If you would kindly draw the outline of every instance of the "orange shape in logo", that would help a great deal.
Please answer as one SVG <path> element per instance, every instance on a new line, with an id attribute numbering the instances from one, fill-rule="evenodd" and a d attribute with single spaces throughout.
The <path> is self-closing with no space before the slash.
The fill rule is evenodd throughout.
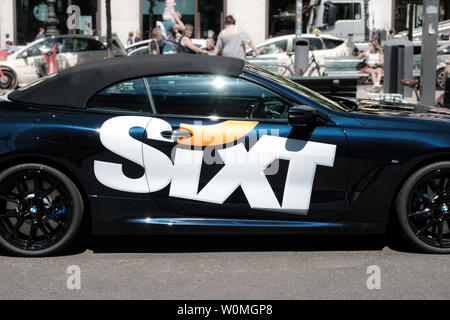
<path id="1" fill-rule="evenodd" d="M 192 137 L 185 139 L 181 139 L 177 142 L 180 144 L 194 146 L 215 146 L 227 144 L 235 141 L 245 136 L 259 124 L 259 122 L 241 121 L 227 121 L 216 125 L 201 126 L 182 124 L 180 125 L 180 129 L 192 133 Z"/>

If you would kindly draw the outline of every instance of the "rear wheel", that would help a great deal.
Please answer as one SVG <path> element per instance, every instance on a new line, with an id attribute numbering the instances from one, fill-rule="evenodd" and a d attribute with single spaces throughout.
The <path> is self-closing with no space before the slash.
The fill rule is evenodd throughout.
<path id="1" fill-rule="evenodd" d="M 417 247 L 429 253 L 450 253 L 450 162 L 440 162 L 428 166 L 420 170 L 411 176 L 406 182 L 401 190 L 397 200 L 397 213 L 401 228 L 404 234 L 409 241 Z"/>
<path id="2" fill-rule="evenodd" d="M 17 86 L 17 80 L 13 72 L 9 70 L 5 69 L 2 69 L 2 74 L 0 74 L 0 89 L 8 90 L 11 89 L 15 89 Z M 2 75 L 3 73 L 3 77 Z"/>
<path id="3" fill-rule="evenodd" d="M 43 256 L 52 255 L 60 251 L 70 244 L 75 237 L 80 227 L 84 209 L 81 195 L 74 183 L 64 174 L 58 170 L 48 166 L 37 164 L 23 164 L 8 169 L 0 174 L 0 244 L 6 249 L 15 255 L 28 256 Z"/>

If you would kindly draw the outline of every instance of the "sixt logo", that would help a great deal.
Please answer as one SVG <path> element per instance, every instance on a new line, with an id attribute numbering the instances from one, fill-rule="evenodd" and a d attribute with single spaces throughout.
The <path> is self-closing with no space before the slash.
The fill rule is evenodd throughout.
<path id="1" fill-rule="evenodd" d="M 204 151 L 179 146 L 186 145 L 190 146 L 221 145 L 240 139 L 251 131 L 259 123 L 251 122 L 229 122 L 213 126 L 194 127 L 185 125 L 179 127 L 192 133 L 192 137 L 176 141 L 163 137 L 161 133 L 173 130 L 170 124 L 162 119 L 145 117 L 117 117 L 105 121 L 100 130 L 100 141 L 110 151 L 145 168 L 145 174 L 137 179 L 132 179 L 123 174 L 122 164 L 99 161 L 94 162 L 95 177 L 104 185 L 115 190 L 136 193 L 151 193 L 159 191 L 170 185 L 169 197 L 174 197 L 211 203 L 222 204 L 230 197 L 237 188 L 241 187 L 251 208 L 257 209 L 304 214 L 308 212 L 316 169 L 318 165 L 333 167 L 335 158 L 336 146 L 322 143 L 308 142 L 263 134 L 248 152 L 242 142 L 217 151 L 223 161 L 224 167 L 198 192 L 201 169 L 204 162 Z M 264 172 L 276 160 L 289 160 L 289 167 L 285 183 L 282 203 L 280 204 Z M 147 137 L 150 141 L 157 141 L 175 143 L 173 160 L 161 151 L 130 136 L 130 130 L 136 127 L 146 129 Z"/>

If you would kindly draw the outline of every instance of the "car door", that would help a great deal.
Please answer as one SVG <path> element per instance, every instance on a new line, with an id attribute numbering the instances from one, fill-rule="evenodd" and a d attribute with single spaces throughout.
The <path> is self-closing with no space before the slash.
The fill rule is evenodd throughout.
<path id="1" fill-rule="evenodd" d="M 51 38 L 37 43 L 31 46 L 25 51 L 21 54 L 17 56 L 16 60 L 14 62 L 14 68 L 16 72 L 20 75 L 21 82 L 28 83 L 33 81 L 38 78 L 38 68 L 46 62 L 42 54 L 41 50 L 45 52 L 52 50 L 56 43 L 56 39 Z"/>
<path id="2" fill-rule="evenodd" d="M 337 220 L 341 218 L 345 205 L 349 165 L 347 141 L 343 132 L 339 127 L 325 119 L 311 131 L 290 127 L 287 121 L 288 110 L 296 103 L 250 80 L 210 75 L 173 75 L 152 77 L 147 79 L 155 115 L 149 124 L 144 142 L 143 156 L 149 188 L 158 206 L 173 216 L 186 216 L 221 219 L 264 219 Z"/>

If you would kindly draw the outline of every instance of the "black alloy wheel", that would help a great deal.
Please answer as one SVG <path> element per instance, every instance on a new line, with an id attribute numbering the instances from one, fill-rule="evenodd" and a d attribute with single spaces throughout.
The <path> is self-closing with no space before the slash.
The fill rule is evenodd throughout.
<path id="1" fill-rule="evenodd" d="M 0 244 L 14 254 L 24 256 L 43 256 L 55 254 L 71 243 L 78 231 L 81 223 L 83 212 L 83 202 L 79 191 L 70 179 L 60 171 L 44 165 L 36 164 L 23 164 L 6 170 L 0 173 Z"/>
<path id="2" fill-rule="evenodd" d="M 400 224 L 407 239 L 419 248 L 430 253 L 450 253 L 450 162 L 440 162 L 428 166 L 420 170 L 411 176 L 402 188 L 397 201 L 397 212 Z"/>

